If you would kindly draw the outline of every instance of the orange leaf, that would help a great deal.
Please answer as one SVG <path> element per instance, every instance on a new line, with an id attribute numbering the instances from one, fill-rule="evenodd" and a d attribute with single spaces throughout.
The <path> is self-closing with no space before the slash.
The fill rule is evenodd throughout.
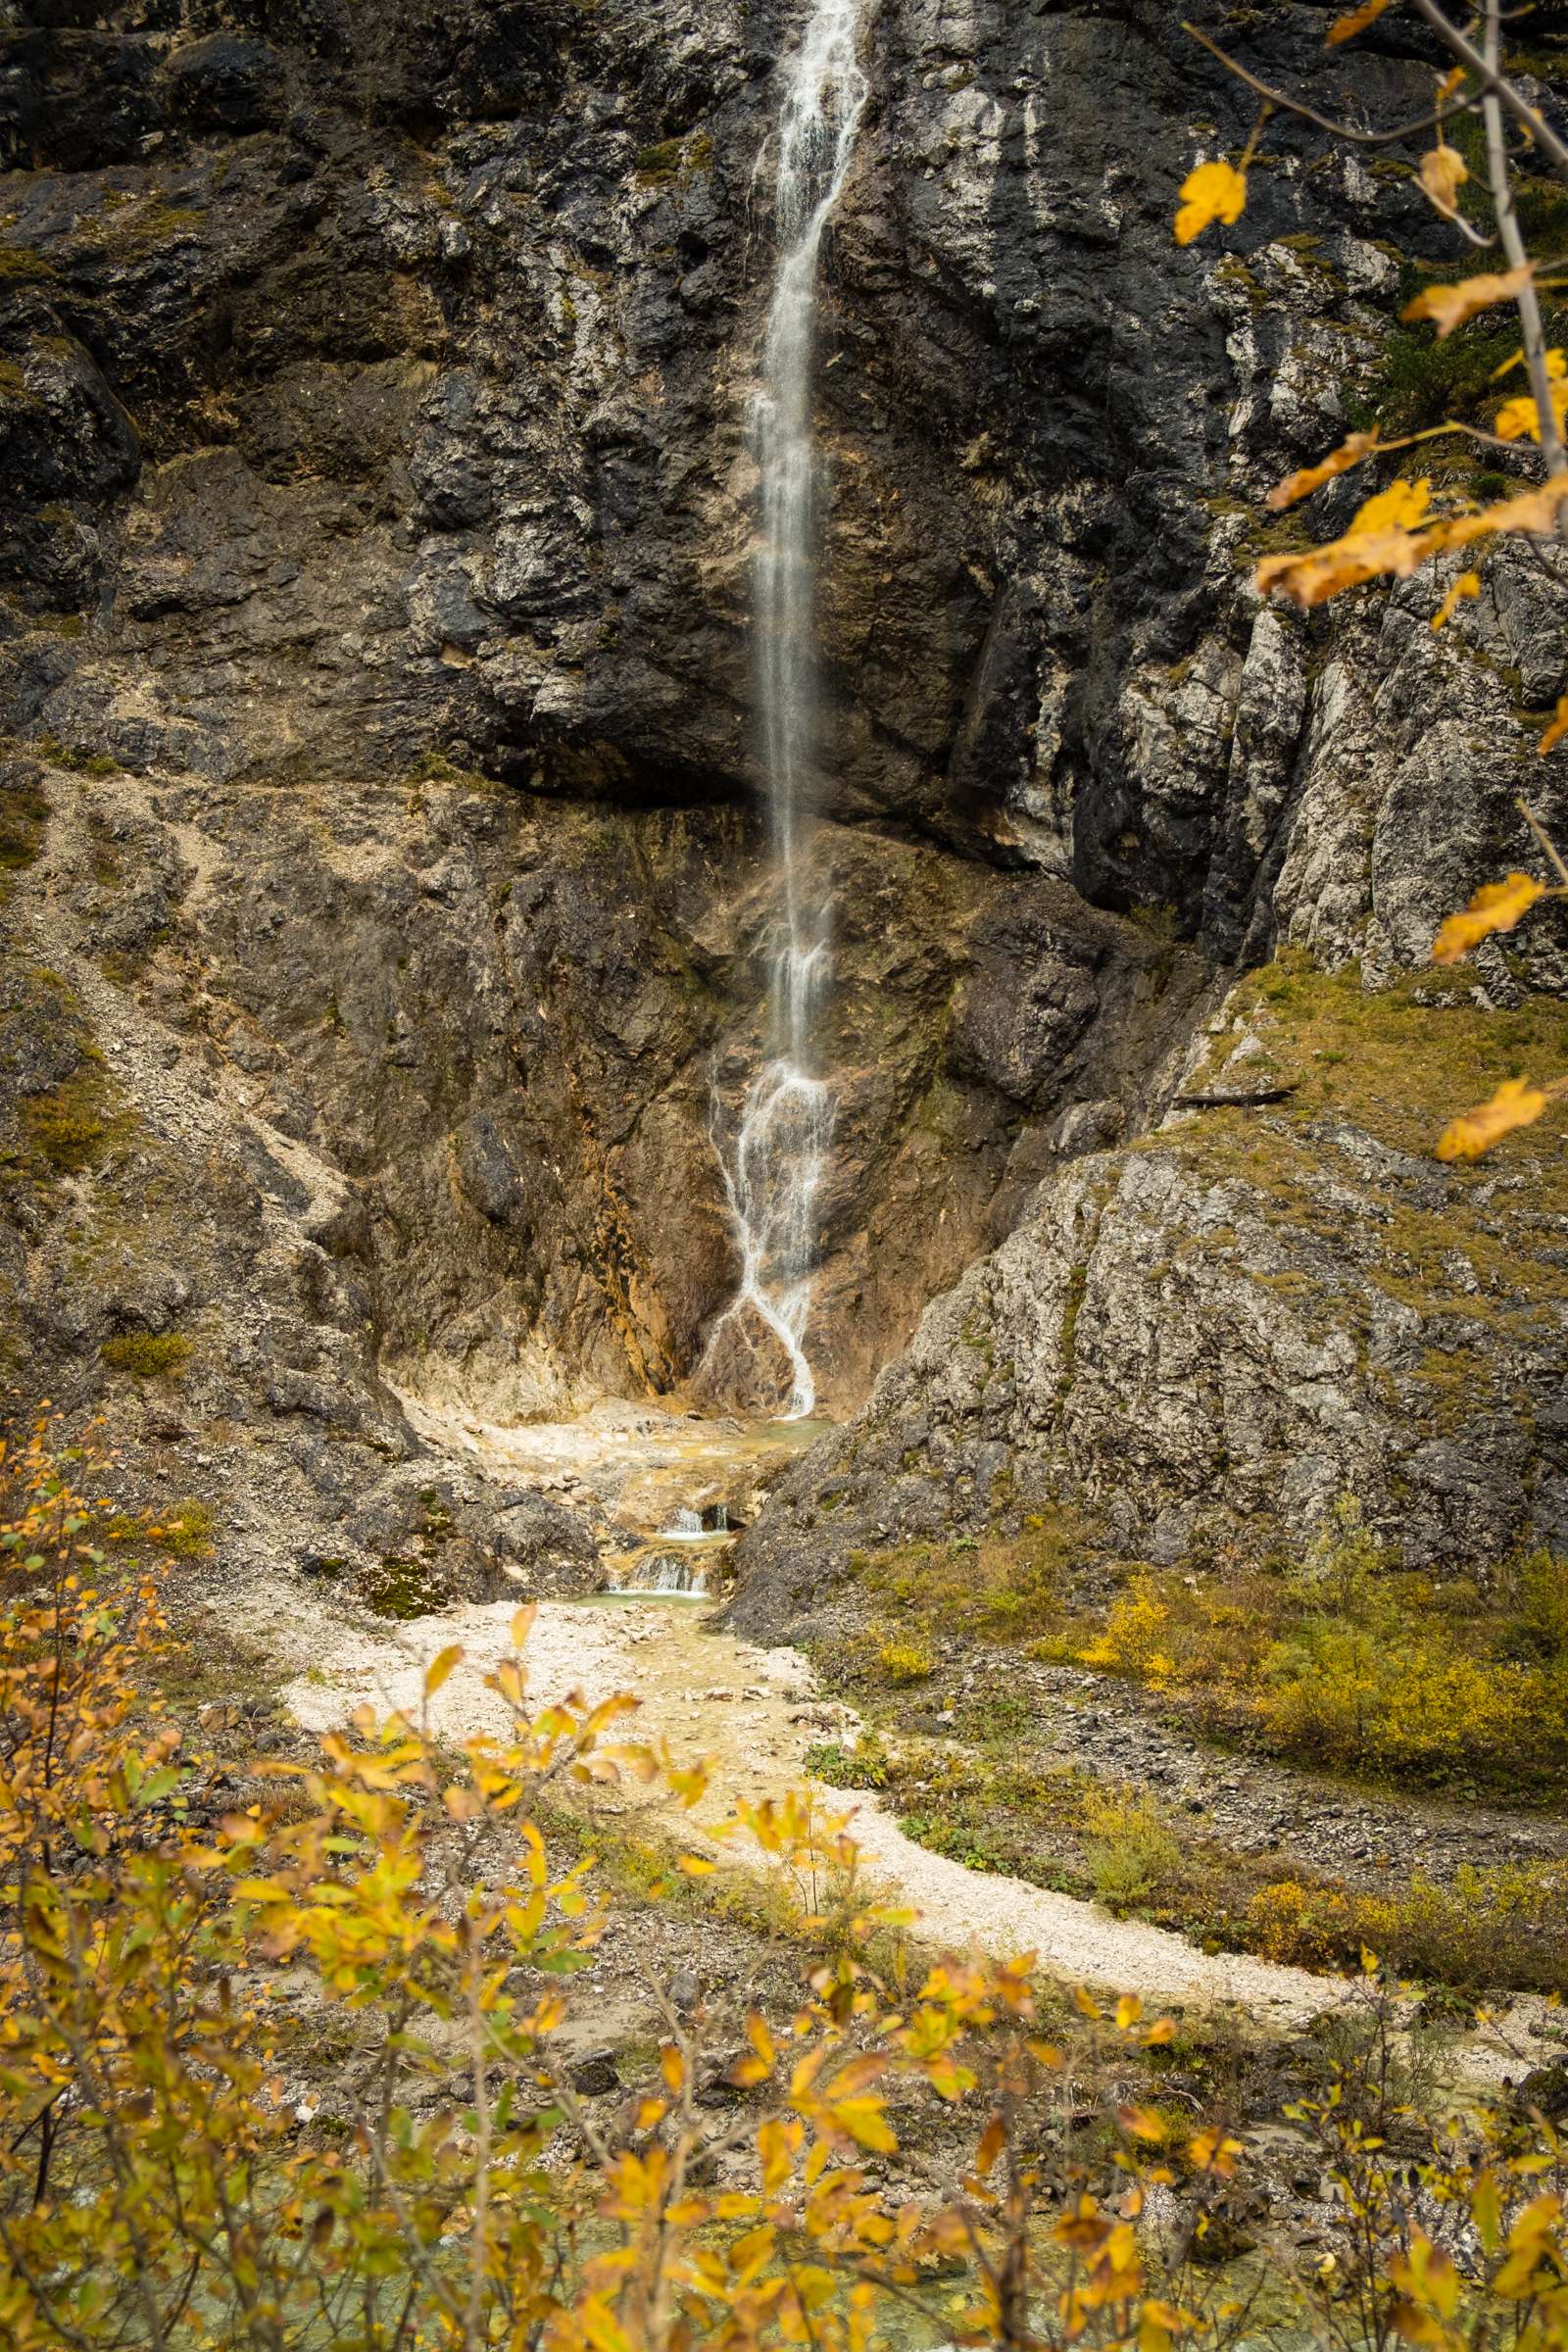
<path id="1" fill-rule="evenodd" d="M 1539 753 L 1544 756 L 1549 753 L 1568 731 L 1568 694 L 1558 700 L 1553 718 L 1544 732 L 1538 746 Z"/>
<path id="2" fill-rule="evenodd" d="M 1458 151 L 1440 139 L 1440 144 L 1421 158 L 1420 182 L 1436 210 L 1446 218 L 1455 218 L 1458 188 L 1469 178 L 1469 172 Z"/>
<path id="3" fill-rule="evenodd" d="M 1268 495 L 1267 505 L 1277 512 L 1297 503 L 1326 482 L 1341 475 L 1365 460 L 1379 445 L 1378 431 L 1375 427 L 1368 432 L 1352 434 L 1324 460 L 1282 480 Z"/>
<path id="4" fill-rule="evenodd" d="M 978 2147 L 974 2162 L 974 2170 L 977 2177 L 983 2180 L 989 2175 L 1005 2142 L 1006 2134 L 1004 2121 L 1000 2115 L 994 2115 L 989 2121 Z"/>
<path id="5" fill-rule="evenodd" d="M 1440 965 L 1458 961 L 1493 932 L 1511 930 L 1544 892 L 1544 886 L 1526 874 L 1511 871 L 1503 882 L 1484 884 L 1476 892 L 1465 910 L 1446 918 L 1436 935 L 1431 959 Z"/>
<path id="6" fill-rule="evenodd" d="M 1534 265 L 1528 262 L 1507 272 L 1479 274 L 1451 284 L 1440 284 L 1427 287 L 1406 306 L 1401 315 L 1404 320 L 1432 319 L 1437 324 L 1437 340 L 1444 339 L 1484 309 L 1515 298 L 1532 279 Z"/>
<path id="7" fill-rule="evenodd" d="M 1505 533 L 1548 534 L 1556 529 L 1559 512 L 1568 496 L 1568 470 L 1551 476 L 1544 485 L 1473 513 L 1426 519 L 1428 482 L 1398 482 L 1365 504 L 1343 538 L 1315 549 L 1266 558 L 1258 566 L 1253 578 L 1259 593 L 1279 592 L 1304 610 L 1325 602 L 1345 590 L 1381 576 L 1406 577 L 1436 554 Z M 1567 381 L 1561 389 L 1568 407 Z"/>
<path id="8" fill-rule="evenodd" d="M 1547 1095 L 1522 1079 L 1504 1081 L 1488 1102 L 1453 1120 L 1442 1133 L 1436 1148 L 1437 1156 L 1444 1161 L 1479 1158 L 1506 1134 L 1539 1118 L 1546 1107 Z"/>
<path id="9" fill-rule="evenodd" d="M 1326 45 L 1338 45 L 1353 39 L 1379 18 L 1390 4 L 1390 0 L 1361 0 L 1361 5 L 1337 19 L 1331 26 L 1326 39 Z"/>
<path id="10" fill-rule="evenodd" d="M 1441 629 L 1452 615 L 1461 599 L 1474 599 L 1479 596 L 1481 587 L 1480 575 L 1472 570 L 1458 575 L 1447 590 L 1432 619 L 1430 625 L 1434 631 Z"/>
<path id="11" fill-rule="evenodd" d="M 1198 165 L 1189 174 L 1180 192 L 1183 201 L 1175 219 L 1174 233 L 1177 243 L 1185 247 L 1216 220 L 1230 225 L 1240 218 L 1245 207 L 1247 190 L 1245 175 L 1223 159 Z"/>

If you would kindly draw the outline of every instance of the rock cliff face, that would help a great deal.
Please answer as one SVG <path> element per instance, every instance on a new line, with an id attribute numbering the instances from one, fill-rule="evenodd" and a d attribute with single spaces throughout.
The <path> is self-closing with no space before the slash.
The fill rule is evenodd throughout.
<path id="1" fill-rule="evenodd" d="M 746 425 L 771 252 L 764 157 L 790 12 L 721 0 L 632 5 L 167 6 L 69 10 L 5 46 L 0 437 L 13 495 L 0 529 L 8 980 L 0 1061 L 11 1142 L 3 1247 L 18 1385 L 84 1409 L 118 1379 L 106 1341 L 187 1340 L 178 1389 L 143 1384 L 146 1466 L 199 1446 L 254 1543 L 382 1560 L 426 1541 L 432 1471 L 384 1380 L 522 1414 L 688 1383 L 735 1271 L 710 1125 L 755 1065 L 770 886 L 757 813 L 747 613 L 755 473 Z M 1158 1119 L 1232 971 L 1288 945 L 1383 984 L 1423 958 L 1437 915 L 1518 846 L 1510 800 L 1533 755 L 1519 714 L 1568 686 L 1568 605 L 1557 557 L 1499 557 L 1483 599 L 1434 638 L 1429 580 L 1307 622 L 1258 609 L 1245 581 L 1263 488 L 1389 388 L 1395 236 L 1435 258 L 1446 250 L 1410 192 L 1272 128 L 1251 210 L 1227 244 L 1178 255 L 1168 236 L 1173 190 L 1196 153 L 1241 134 L 1237 97 L 1157 5 L 1019 10 L 887 0 L 865 17 L 872 102 L 825 263 L 819 422 L 832 482 L 820 589 L 827 697 L 820 847 L 839 909 L 828 1056 L 840 1097 L 813 1340 L 829 1402 L 855 1406 L 932 1298 L 1012 1228 L 1041 1179 Z M 1067 1460 L 1089 1495 L 1132 1417 L 1149 1441 L 1125 1502 L 1141 1528 L 1182 1526 L 1196 1460 L 1238 1511 L 1303 1445 L 1290 1412 L 1232 1428 L 1214 1401 L 1261 1347 L 1247 1267 L 1279 1250 L 1277 1203 L 1217 1212 L 1196 1129 L 1168 1152 L 1076 1164 L 923 1332 L 872 1409 L 878 1430 L 932 1406 L 976 1444 Z M 1133 1273 L 1219 1214 L 1237 1233 L 1215 1380 L 1198 1379 L 1179 1445 L 1159 1398 L 1171 1297 Z M 952 1339 L 981 1298 L 1004 1361 L 1015 1314 L 1152 1336 L 1056 1403 L 1046 1343 L 1015 1407 L 959 1396 Z M 1312 1425 L 1302 1495 L 1392 1473 L 1359 1356 Z M 1425 1553 L 1489 1544 L 1545 1505 L 1544 1436 L 1512 1423 L 1491 1453 L 1514 1499 L 1431 1513 Z M 1255 31 L 1259 64 L 1289 75 L 1318 53 L 1324 12 L 1293 5 Z M 1482 964 L 1492 1002 L 1559 983 L 1561 939 L 1542 923 L 1523 972 Z M 1392 30 L 1373 63 L 1371 103 L 1408 110 L 1428 81 Z M 457 1494 L 438 1511 L 471 1529 L 479 1577 L 501 1557 L 489 1504 Z M 1556 1364 L 1551 1317 L 1506 1360 L 1530 1390 Z M 1299 1279 L 1337 1298 L 1338 1229 L 1302 1259 Z M 1311 510 L 1326 531 L 1357 493 L 1342 484 Z M 1093 1250 L 1061 1241 L 1104 1199 Z"/>

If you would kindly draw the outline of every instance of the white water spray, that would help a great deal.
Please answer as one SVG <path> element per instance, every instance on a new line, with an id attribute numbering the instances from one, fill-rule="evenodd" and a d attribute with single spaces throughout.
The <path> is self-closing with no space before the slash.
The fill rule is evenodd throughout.
<path id="1" fill-rule="evenodd" d="M 816 1386 L 805 1347 L 816 1247 L 815 1201 L 827 1162 L 833 1107 L 830 1090 L 813 1069 L 813 1032 L 828 965 L 829 906 L 808 888 L 806 866 L 811 826 L 808 791 L 816 744 L 814 608 L 816 467 L 810 416 L 817 269 L 822 233 L 847 175 L 868 87 L 856 55 L 860 0 L 814 0 L 799 49 L 787 69 L 779 128 L 776 193 L 778 259 L 763 352 L 763 380 L 755 415 L 763 529 L 756 591 L 757 687 L 774 856 L 782 887 L 783 918 L 771 948 L 768 1057 L 748 1090 L 731 1157 L 719 1154 L 743 1262 L 738 1292 L 710 1339 L 750 1309 L 782 1346 L 791 1371 L 790 1419 L 810 1414 Z"/>

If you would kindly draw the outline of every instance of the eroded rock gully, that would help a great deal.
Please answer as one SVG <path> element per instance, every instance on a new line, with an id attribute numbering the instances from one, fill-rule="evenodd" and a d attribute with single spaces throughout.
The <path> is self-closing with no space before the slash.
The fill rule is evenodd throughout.
<path id="1" fill-rule="evenodd" d="M 169 5 L 74 10 L 6 37 L 0 296 L 5 843 L 5 1280 L 11 1385 L 83 1414 L 108 1399 L 129 1475 L 212 1494 L 241 1562 L 373 1574 L 416 1556 L 445 1592 L 484 1596 L 509 1564 L 545 1589 L 593 1576 L 593 1531 L 538 1495 L 513 1501 L 415 1432 L 388 1384 L 505 1419 L 682 1388 L 735 1271 L 708 1120 L 753 1067 L 769 885 L 756 815 L 747 611 L 755 470 L 745 432 L 770 244 L 759 172 L 788 11 L 687 0 L 671 8 Z M 891 0 L 865 18 L 871 100 L 824 260 L 819 421 L 832 478 L 819 594 L 827 705 L 820 844 L 837 909 L 828 1039 L 839 1102 L 813 1334 L 826 1400 L 866 1415 L 799 1467 L 743 1551 L 748 1623 L 773 1634 L 809 1620 L 851 1543 L 1068 1494 L 1126 1545 L 1169 1553 L 1201 1522 L 1307 1517 L 1348 1483 L 1420 1560 L 1453 1561 L 1559 1528 L 1565 1273 L 1555 1158 L 1531 1161 L 1529 1295 L 1513 1292 L 1500 1209 L 1325 1098 L 1212 1113 L 1130 1152 L 1187 1085 L 1261 1102 L 1268 1023 L 1222 1003 L 1231 977 L 1285 946 L 1383 986 L 1423 959 L 1436 916 L 1518 850 L 1514 792 L 1554 793 L 1520 715 L 1568 685 L 1568 597 L 1556 555 L 1499 553 L 1483 596 L 1435 638 L 1428 579 L 1306 622 L 1258 607 L 1245 581 L 1262 489 L 1330 440 L 1383 380 L 1399 274 L 1384 239 L 1446 253 L 1416 198 L 1349 162 L 1311 171 L 1289 124 L 1228 249 L 1173 250 L 1171 194 L 1199 146 L 1242 132 L 1236 97 L 1159 7 L 943 9 Z M 1551 915 L 1477 967 L 1479 1016 L 1565 974 Z M 1273 73 L 1317 56 L 1322 10 L 1285 6 L 1256 34 Z M 1373 94 L 1396 109 L 1428 85 L 1396 27 L 1376 51 Z M 1430 1358 L 1464 1346 L 1477 1380 L 1430 1404 Z"/>

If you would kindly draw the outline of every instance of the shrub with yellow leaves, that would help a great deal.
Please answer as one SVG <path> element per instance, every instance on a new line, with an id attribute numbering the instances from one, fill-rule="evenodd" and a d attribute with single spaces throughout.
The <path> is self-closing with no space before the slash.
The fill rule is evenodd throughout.
<path id="1" fill-rule="evenodd" d="M 612 2119 L 581 2097 L 557 2055 L 571 1977 L 588 1964 L 602 1925 L 585 1859 L 559 1869 L 533 1817 L 547 1788 L 660 1774 L 688 1801 L 704 1780 L 618 1737 L 629 1699 L 530 1709 L 520 1651 L 495 1672 L 507 1728 L 446 1752 L 417 1721 L 366 1714 L 284 1772 L 287 1800 L 224 1815 L 140 1681 L 166 1631 L 156 1571 L 107 1563 L 98 1500 L 38 1432 L 0 1462 L 0 2339 L 17 2352 L 731 2352 L 777 2345 L 866 2352 L 900 2321 L 963 2345 L 1228 2352 L 1250 2326 L 1250 2301 L 1219 2262 L 1248 2146 L 1229 2117 L 1192 2117 L 1158 2099 L 1156 2074 L 1176 2024 L 1079 1988 L 1054 2039 L 1029 1961 L 938 1960 L 898 1999 L 866 1963 L 869 1905 L 782 2022 L 752 2014 L 715 2111 L 705 2018 L 658 1998 L 657 2079 Z M 1347 2286 L 1386 2314 L 1396 2296 L 1511 2342 L 1528 2304 L 1531 2352 L 1568 2347 L 1568 2170 L 1549 2132 L 1500 2115 L 1453 2127 L 1396 2105 L 1395 1999 L 1369 1978 L 1326 2093 L 1295 2110 L 1340 2196 L 1331 2289 L 1312 2277 L 1278 2281 L 1278 2324 L 1313 2330 L 1344 2309 Z M 327 2129 L 284 2092 L 270 1986 L 282 1968 L 326 2036 L 334 2014 L 354 2021 L 355 2062 L 338 2082 L 347 2128 Z M 899 2179 L 898 2116 L 937 2108 L 972 2150 L 956 2196 Z M 736 1817 L 758 1846 L 793 1861 L 825 1848 L 854 1877 L 839 1828 L 794 1799 Z M 1424 2180 L 1425 2237 L 1393 2198 L 1394 2149 Z M 1156 2189 L 1183 2217 L 1176 2233 L 1150 2224 Z M 424 1677 L 427 1702 L 459 1662 L 445 1649 Z M 1086 2084 L 1104 2087 L 1091 2129 L 1078 2121 Z"/>

